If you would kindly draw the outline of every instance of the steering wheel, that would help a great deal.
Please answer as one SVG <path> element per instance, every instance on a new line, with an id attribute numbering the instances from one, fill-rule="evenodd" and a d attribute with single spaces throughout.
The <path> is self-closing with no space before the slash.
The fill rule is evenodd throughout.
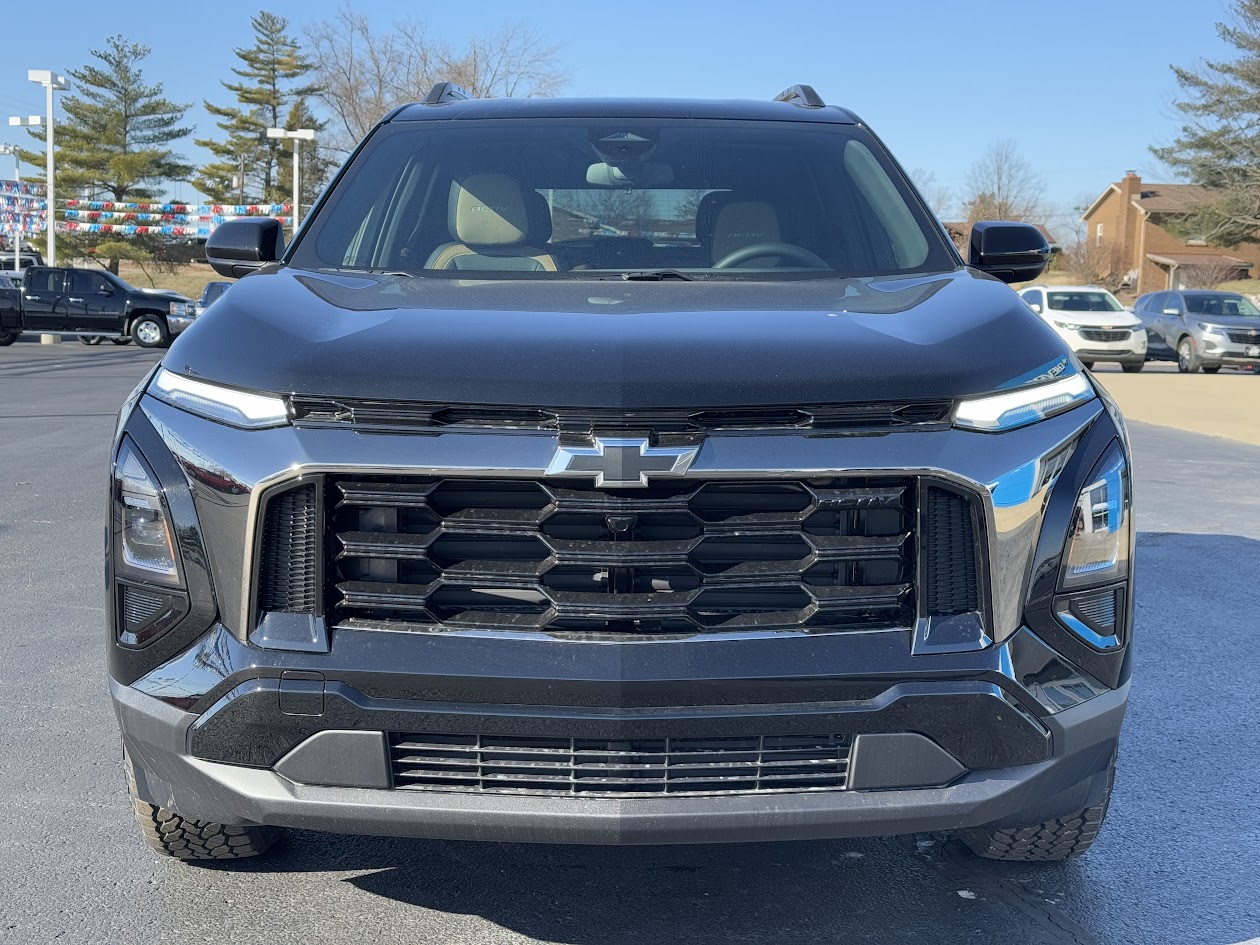
<path id="1" fill-rule="evenodd" d="M 831 269 L 829 264 L 812 252 L 794 244 L 778 242 L 766 242 L 746 246 L 731 252 L 713 264 L 713 269 L 726 269 L 755 258 L 767 256 L 794 260 L 809 268 Z"/>

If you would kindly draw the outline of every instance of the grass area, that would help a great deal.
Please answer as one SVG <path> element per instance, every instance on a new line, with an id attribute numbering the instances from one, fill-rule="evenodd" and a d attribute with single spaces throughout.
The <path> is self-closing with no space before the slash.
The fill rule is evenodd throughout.
<path id="1" fill-rule="evenodd" d="M 134 262 L 120 261 L 119 277 L 139 288 L 158 288 L 173 291 L 192 299 L 199 298 L 208 282 L 224 279 L 206 264 L 187 264 L 175 266 L 174 271 L 159 271 L 150 263 L 143 269 Z M 99 263 L 94 260 L 76 260 L 68 264 L 88 268 L 99 268 Z"/>
<path id="2" fill-rule="evenodd" d="M 1227 282 L 1217 286 L 1218 291 L 1236 292 L 1244 295 L 1253 296 L 1260 295 L 1260 279 L 1250 279 L 1246 280 L 1238 280 Z"/>

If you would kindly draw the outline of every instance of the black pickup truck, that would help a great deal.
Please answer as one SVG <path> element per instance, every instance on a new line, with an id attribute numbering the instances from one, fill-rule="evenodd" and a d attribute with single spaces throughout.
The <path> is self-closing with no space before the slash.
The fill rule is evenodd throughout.
<path id="1" fill-rule="evenodd" d="M 195 316 L 193 301 L 174 292 L 136 288 L 110 272 L 102 270 L 36 266 L 26 269 L 20 288 L 0 285 L 0 346 L 12 344 L 22 332 L 73 334 L 86 344 L 99 344 L 105 337 L 121 344 L 133 339 L 143 347 L 161 347 L 169 344 L 171 338 L 189 326 Z"/>

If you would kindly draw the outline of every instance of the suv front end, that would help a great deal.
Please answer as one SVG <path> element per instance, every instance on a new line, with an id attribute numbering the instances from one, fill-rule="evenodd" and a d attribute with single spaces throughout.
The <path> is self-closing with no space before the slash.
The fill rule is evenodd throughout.
<path id="1" fill-rule="evenodd" d="M 108 568 L 110 676 L 137 814 L 154 848 L 185 860 L 261 853 L 276 827 L 440 838 L 614 844 L 779 840 L 957 830 L 979 854 L 1008 859 L 1060 859 L 1088 848 L 1105 812 L 1128 689 L 1133 538 L 1127 440 L 1115 406 L 1005 286 L 954 262 L 898 278 L 682 280 L 681 275 L 469 278 L 301 266 L 301 239 L 282 266 L 246 279 L 193 326 L 124 407 L 115 441 Z M 969 355 L 978 338 L 1005 339 L 982 367 Z M 762 209 L 739 209 L 738 228 L 765 221 Z"/>

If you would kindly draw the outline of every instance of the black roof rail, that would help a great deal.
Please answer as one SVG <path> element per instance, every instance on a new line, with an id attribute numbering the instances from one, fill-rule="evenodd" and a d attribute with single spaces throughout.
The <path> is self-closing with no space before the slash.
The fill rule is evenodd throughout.
<path id="1" fill-rule="evenodd" d="M 441 82 L 434 85 L 423 101 L 424 105 L 439 105 L 459 101 L 464 101 L 472 98 L 467 91 L 460 86 L 452 82 Z"/>
<path id="2" fill-rule="evenodd" d="M 786 89 L 774 98 L 774 102 L 785 102 L 808 108 L 824 108 L 826 104 L 818 93 L 809 85 L 799 84 Z"/>

